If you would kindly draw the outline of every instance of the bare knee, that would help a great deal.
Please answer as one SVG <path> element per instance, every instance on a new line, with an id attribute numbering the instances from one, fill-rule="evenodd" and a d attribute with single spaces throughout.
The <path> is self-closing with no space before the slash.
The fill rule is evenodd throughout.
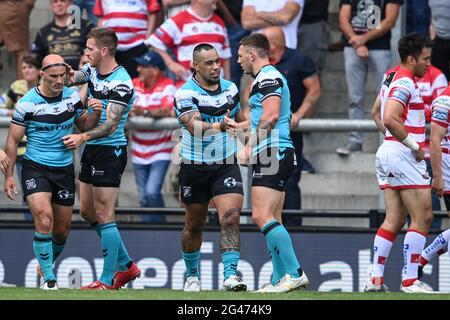
<path id="1" fill-rule="evenodd" d="M 222 229 L 224 229 L 235 228 L 239 226 L 240 212 L 241 211 L 237 208 L 232 208 L 225 212 L 220 222 Z"/>
<path id="2" fill-rule="evenodd" d="M 47 212 L 43 210 L 38 209 L 34 214 L 35 219 L 35 223 L 37 231 L 41 233 L 51 233 L 52 231 L 53 221 L 53 217 L 51 213 L 52 212 Z"/>

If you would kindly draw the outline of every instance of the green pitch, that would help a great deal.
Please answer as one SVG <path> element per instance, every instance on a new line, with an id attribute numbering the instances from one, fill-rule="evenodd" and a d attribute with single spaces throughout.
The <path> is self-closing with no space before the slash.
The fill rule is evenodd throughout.
<path id="1" fill-rule="evenodd" d="M 180 290 L 158 289 L 148 289 L 142 290 L 124 289 L 117 291 L 83 291 L 72 289 L 61 289 L 57 291 L 44 291 L 39 289 L 23 288 L 0 288 L 0 300 L 450 300 L 450 293 L 442 294 L 407 294 L 395 292 L 396 293 L 351 293 L 335 292 L 299 291 L 283 294 L 263 294 L 248 292 L 203 291 L 198 293 L 187 293 Z"/>

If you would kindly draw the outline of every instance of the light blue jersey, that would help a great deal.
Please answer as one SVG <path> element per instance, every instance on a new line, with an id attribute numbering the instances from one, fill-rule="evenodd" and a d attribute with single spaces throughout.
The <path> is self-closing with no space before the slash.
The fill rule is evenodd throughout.
<path id="1" fill-rule="evenodd" d="M 127 108 L 120 121 L 117 128 L 114 132 L 107 136 L 99 139 L 88 141 L 87 144 L 92 145 L 123 146 L 127 144 L 127 140 L 124 131 L 125 124 L 128 118 L 128 114 L 132 107 L 135 98 L 134 89 L 131 78 L 125 69 L 121 66 L 116 67 L 112 72 L 106 75 L 100 75 L 97 69 L 90 66 L 90 64 L 86 64 L 81 70 L 84 76 L 84 81 L 88 81 L 89 92 L 89 97 L 101 100 L 102 102 L 103 110 L 98 125 L 102 124 L 107 120 L 106 112 L 108 103 L 111 102 L 125 106 Z"/>
<path id="2" fill-rule="evenodd" d="M 58 97 L 52 98 L 44 97 L 37 87 L 31 90 L 23 97 L 18 102 L 11 122 L 17 125 L 26 126 L 26 134 L 28 142 L 24 158 L 46 166 L 57 167 L 67 166 L 73 163 L 73 152 L 65 147 L 61 138 L 66 135 L 73 133 L 73 127 L 75 120 L 85 112 L 78 94 L 74 89 L 64 87 L 63 91 Z"/>
<path id="3" fill-rule="evenodd" d="M 222 122 L 228 110 L 230 111 L 230 117 L 233 119 L 240 110 L 239 96 L 237 86 L 228 80 L 220 79 L 219 88 L 213 92 L 205 89 L 192 77 L 175 93 L 175 111 L 178 118 L 190 112 L 198 111 L 201 115 L 202 121 L 211 123 L 216 122 Z M 198 137 L 193 137 L 180 121 L 183 128 L 180 153 L 182 158 L 193 162 L 204 163 L 209 163 L 220 162 L 236 153 L 236 141 L 224 132 L 202 136 L 200 131 Z"/>
<path id="4" fill-rule="evenodd" d="M 262 101 L 272 96 L 276 96 L 281 98 L 280 112 L 279 119 L 268 137 L 259 142 L 253 149 L 253 156 L 268 148 L 278 147 L 279 148 L 294 148 L 290 136 L 290 122 L 291 118 L 290 99 L 290 94 L 286 79 L 276 68 L 271 65 L 265 65 L 258 73 L 253 81 L 249 101 L 250 108 L 251 131 L 255 133 L 261 118 L 263 111 Z"/>

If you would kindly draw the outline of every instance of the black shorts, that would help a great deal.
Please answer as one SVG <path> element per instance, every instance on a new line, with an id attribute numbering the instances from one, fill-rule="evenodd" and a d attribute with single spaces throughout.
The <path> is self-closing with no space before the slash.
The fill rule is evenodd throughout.
<path id="1" fill-rule="evenodd" d="M 186 164 L 182 162 L 180 165 L 179 178 L 181 198 L 182 202 L 187 204 L 192 203 L 206 203 L 215 196 L 224 194 L 233 193 L 243 194 L 242 179 L 238 163 L 230 164 Z"/>
<path id="2" fill-rule="evenodd" d="M 127 163 L 127 146 L 116 146 L 86 145 L 82 155 L 78 177 L 81 182 L 91 184 L 96 187 L 112 187 L 117 188 L 120 186 L 121 178 Z"/>
<path id="3" fill-rule="evenodd" d="M 293 148 L 272 148 L 261 151 L 261 153 L 257 155 L 256 164 L 252 166 L 252 186 L 262 186 L 281 191 L 285 191 L 285 187 L 288 180 L 297 164 L 295 153 Z"/>
<path id="4" fill-rule="evenodd" d="M 48 192 L 52 194 L 51 201 L 58 204 L 68 206 L 73 206 L 75 199 L 75 178 L 73 164 L 61 167 L 52 167 L 43 165 L 27 159 L 22 159 L 22 169 L 21 182 L 25 201 L 28 195 L 39 192 Z"/>

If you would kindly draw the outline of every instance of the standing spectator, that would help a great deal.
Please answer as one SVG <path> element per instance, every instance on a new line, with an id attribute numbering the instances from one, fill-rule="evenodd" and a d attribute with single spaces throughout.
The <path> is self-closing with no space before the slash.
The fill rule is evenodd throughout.
<path id="1" fill-rule="evenodd" d="M 9 164 L 9 159 L 4 151 L 0 149 L 0 169 L 4 175 L 6 174 Z"/>
<path id="2" fill-rule="evenodd" d="M 112 29 L 116 34 L 119 39 L 116 56 L 117 62 L 123 66 L 132 78 L 138 77 L 137 66 L 135 58 L 142 56 L 148 50 L 143 41 L 152 34 L 155 28 L 156 18 L 156 13 L 160 10 L 160 6 L 157 0 L 137 0 L 133 1 L 113 0 L 96 0 L 96 4 L 94 10 L 94 14 L 100 18 L 99 26 Z"/>
<path id="3" fill-rule="evenodd" d="M 71 25 L 72 21 L 68 8 L 72 5 L 72 0 L 50 0 L 50 9 L 54 16 L 54 20 L 40 29 L 37 34 L 32 47 L 32 51 L 40 61 L 48 54 L 56 54 L 61 55 L 70 66 L 74 69 L 78 69 L 80 58 L 83 53 L 85 48 L 86 38 L 87 34 L 95 27 L 89 20 L 81 19 L 81 29 L 76 29 Z"/>
<path id="4" fill-rule="evenodd" d="M 284 40 L 284 35 L 282 29 L 277 26 L 273 26 L 263 30 L 270 44 L 270 52 L 269 59 L 271 64 L 282 74 L 286 77 L 290 94 L 290 103 L 292 115 L 291 120 L 291 131 L 290 134 L 297 159 L 301 159 L 303 148 L 303 136 L 301 132 L 297 131 L 292 131 L 293 128 L 297 127 L 302 118 L 311 116 L 315 105 L 319 98 L 321 93 L 320 81 L 313 62 L 310 58 L 299 51 L 286 47 Z M 285 192 L 285 200 L 283 209 L 301 209 L 301 194 L 299 186 L 299 182 L 301 177 L 301 162 L 297 160 L 297 164 L 290 176 L 287 182 Z M 293 217 L 286 217 L 285 222 L 286 225 L 301 225 L 301 218 Z"/>
<path id="5" fill-rule="evenodd" d="M 433 65 L 438 68 L 443 72 L 447 79 L 450 79 L 450 21 L 449 17 L 450 7 L 450 1 L 446 0 L 429 0 L 429 5 L 431 9 L 432 19 L 432 24 L 430 30 L 431 37 L 434 41 L 434 47 L 433 47 L 431 60 Z"/>
<path id="6" fill-rule="evenodd" d="M 164 207 L 164 203 L 161 190 L 167 170 L 170 164 L 172 150 L 174 146 L 171 130 L 132 130 L 131 159 L 134 167 L 134 171 L 139 197 L 141 207 Z M 165 68 L 164 62 L 158 53 L 150 51 L 137 59 L 139 77 L 132 80 L 136 94 L 135 102 L 129 116 L 140 116 L 158 119 L 165 117 L 169 117 L 173 115 L 173 101 L 176 88 L 172 80 L 163 76 Z M 158 215 L 144 215 L 144 221 L 159 223 L 165 223 L 165 216 L 162 214 Z"/>
<path id="7" fill-rule="evenodd" d="M 431 21 L 431 13 L 430 8 L 428 4 L 428 0 L 415 0 L 411 1 L 406 1 L 406 33 L 416 32 L 424 36 L 429 36 L 429 29 Z"/>
<path id="8" fill-rule="evenodd" d="M 224 0 L 218 2 L 219 8 L 219 14 L 225 22 L 229 39 L 231 54 L 230 66 L 231 78 L 230 80 L 237 85 L 239 89 L 241 80 L 243 74 L 242 69 L 237 62 L 237 53 L 239 46 L 239 41 L 250 33 L 248 30 L 243 29 L 241 22 L 241 15 L 243 0 Z"/>
<path id="9" fill-rule="evenodd" d="M 364 96 L 365 98 L 365 87 L 369 68 L 374 76 L 375 89 L 378 90 L 383 78 L 384 73 L 390 67 L 390 46 L 391 30 L 395 25 L 399 12 L 400 6 L 404 0 L 388 0 L 384 1 L 378 0 L 373 1 L 357 0 L 341 0 L 339 16 L 341 30 L 346 38 L 348 43 L 344 50 L 346 80 L 347 84 L 349 101 L 349 119 L 364 119 L 365 115 Z M 362 151 L 363 135 L 358 132 L 351 132 L 349 140 L 344 146 L 337 149 L 336 152 L 342 156 L 347 156 L 354 151 Z M 379 8 L 381 16 L 381 21 L 376 21 L 376 9 L 373 8 Z"/>
<path id="10" fill-rule="evenodd" d="M 225 79 L 230 79 L 230 64 L 229 59 L 231 55 L 226 28 L 222 19 L 213 12 L 217 9 L 217 0 L 206 1 L 198 0 L 192 0 L 191 5 L 188 9 L 179 13 L 165 21 L 146 41 L 146 45 L 151 45 L 155 51 L 159 53 L 163 59 L 167 68 L 183 81 L 187 81 L 191 75 L 191 57 L 193 49 L 195 46 L 206 41 L 215 47 L 222 61 L 222 66 Z M 166 50 L 173 49 L 176 58 L 175 60 L 171 57 Z"/>
<path id="11" fill-rule="evenodd" d="M 305 0 L 304 10 L 300 22 L 298 30 L 298 47 L 300 51 L 314 61 L 318 75 L 324 69 L 326 61 L 326 57 L 328 46 L 328 21 L 327 23 L 329 0 Z"/>
<path id="12" fill-rule="evenodd" d="M 4 43 L 8 52 L 12 52 L 15 54 L 16 72 L 16 79 L 22 79 L 22 60 L 25 54 L 30 51 L 29 42 L 29 18 L 34 5 L 35 0 L 13 1 L 0 0 L 0 43 Z"/>
<path id="13" fill-rule="evenodd" d="M 89 21 L 95 25 L 97 25 L 98 19 L 94 14 L 95 0 L 73 0 L 73 4 L 79 7 L 82 14 L 83 10 L 85 10 Z"/>
<path id="14" fill-rule="evenodd" d="M 255 33 L 259 32 L 264 28 L 271 26 L 278 26 L 282 27 L 285 37 L 286 46 L 293 49 L 297 49 L 297 30 L 304 6 L 304 0 L 244 0 L 242 12 L 241 14 L 242 24 L 245 29 L 250 30 Z"/>

